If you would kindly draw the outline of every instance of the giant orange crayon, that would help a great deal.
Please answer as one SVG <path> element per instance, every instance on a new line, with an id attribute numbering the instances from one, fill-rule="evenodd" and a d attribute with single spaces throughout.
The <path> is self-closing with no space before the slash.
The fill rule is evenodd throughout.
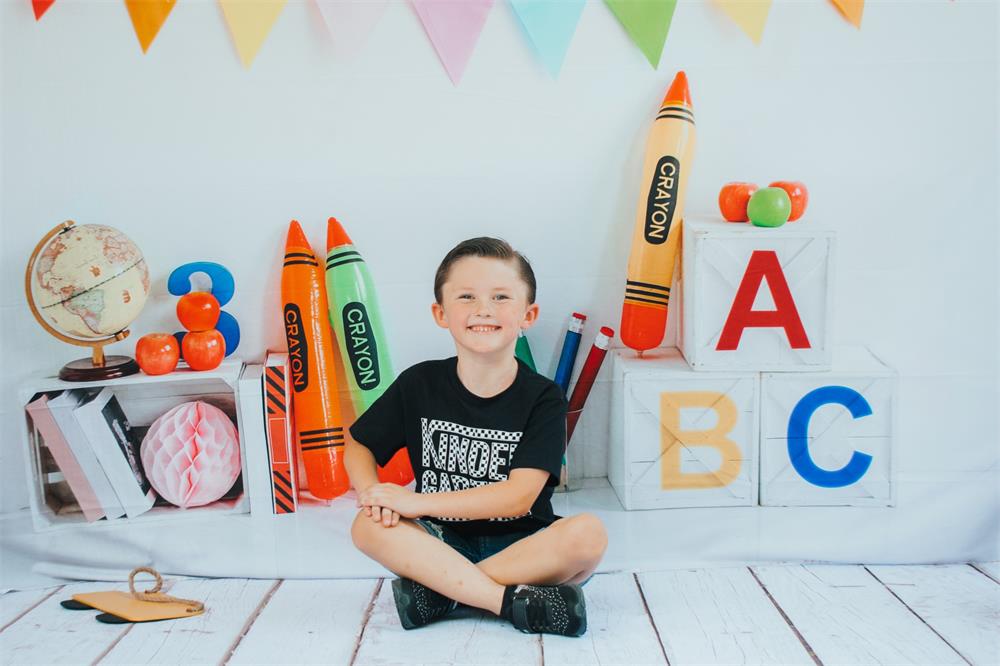
<path id="1" fill-rule="evenodd" d="M 324 273 L 298 222 L 293 220 L 288 230 L 282 275 L 283 318 L 291 369 L 296 436 L 310 491 L 319 499 L 333 499 L 349 489 L 349 481 L 343 461 L 344 437 L 333 358 L 333 343 L 329 325 L 327 299 L 324 286 Z"/>
<path id="2" fill-rule="evenodd" d="M 620 336 L 625 345 L 641 353 L 660 344 L 665 333 L 671 285 L 680 239 L 685 192 L 695 145 L 695 125 L 686 74 L 681 70 L 675 77 L 663 101 L 648 138 L 642 178 L 642 183 L 628 267 Z"/>

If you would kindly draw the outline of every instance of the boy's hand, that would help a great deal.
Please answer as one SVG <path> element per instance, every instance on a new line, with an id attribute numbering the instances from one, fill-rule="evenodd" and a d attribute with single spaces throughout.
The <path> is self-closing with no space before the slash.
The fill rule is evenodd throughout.
<path id="1" fill-rule="evenodd" d="M 371 486 L 359 494 L 358 501 L 363 507 L 372 507 L 374 511 L 381 507 L 383 516 L 387 510 L 408 518 L 417 518 L 423 515 L 421 507 L 421 496 L 417 493 L 392 483 L 379 483 Z"/>
<path id="2" fill-rule="evenodd" d="M 396 512 L 389 509 L 377 506 L 362 506 L 367 517 L 371 518 L 376 523 L 381 523 L 385 527 L 393 527 L 397 525 L 399 521 L 400 515 Z M 356 504 L 360 508 L 362 505 L 360 498 L 358 498 Z"/>

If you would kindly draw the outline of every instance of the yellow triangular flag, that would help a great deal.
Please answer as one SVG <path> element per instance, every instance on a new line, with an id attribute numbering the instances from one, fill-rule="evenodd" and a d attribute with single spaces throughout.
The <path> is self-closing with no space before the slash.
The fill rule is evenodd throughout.
<path id="1" fill-rule="evenodd" d="M 174 7 L 176 0 L 124 0 L 144 54 L 146 52 Z"/>
<path id="2" fill-rule="evenodd" d="M 864 0 L 833 0 L 834 4 L 848 21 L 856 27 L 860 29 L 861 25 L 862 16 L 864 8 Z"/>
<path id="3" fill-rule="evenodd" d="M 234 41 L 241 60 L 245 67 L 249 68 L 284 7 L 287 0 L 218 0 Z"/>
<path id="4" fill-rule="evenodd" d="M 760 43 L 771 5 L 771 0 L 716 0 L 718 4 L 725 12 L 752 40 L 756 44 Z"/>

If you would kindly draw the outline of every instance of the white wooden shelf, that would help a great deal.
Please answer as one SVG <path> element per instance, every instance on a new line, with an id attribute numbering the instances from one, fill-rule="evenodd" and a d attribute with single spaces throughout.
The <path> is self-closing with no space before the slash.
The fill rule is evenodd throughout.
<path id="1" fill-rule="evenodd" d="M 101 382 L 67 382 L 50 375 L 35 376 L 24 383 L 19 390 L 19 403 L 22 409 L 39 394 L 66 390 L 108 387 L 112 389 L 133 428 L 142 430 L 171 408 L 191 400 L 201 400 L 219 408 L 237 424 L 238 400 L 238 380 L 244 366 L 240 359 L 227 359 L 212 371 L 196 371 L 183 367 L 167 375 L 151 376 L 143 373 Z M 240 437 L 243 492 L 236 497 L 224 498 L 205 506 L 188 508 L 158 505 L 138 516 L 129 519 L 125 517 L 88 522 L 79 508 L 74 502 L 64 479 L 26 410 L 20 422 L 21 438 L 27 452 L 25 458 L 27 479 L 34 527 L 37 531 L 114 524 L 121 525 L 250 512 L 246 490 L 246 457 L 244 438 Z"/>

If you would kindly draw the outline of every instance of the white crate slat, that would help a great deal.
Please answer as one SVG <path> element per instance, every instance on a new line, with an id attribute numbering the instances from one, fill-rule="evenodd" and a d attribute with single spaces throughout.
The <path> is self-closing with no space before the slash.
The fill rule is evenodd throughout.
<path id="1" fill-rule="evenodd" d="M 241 433 L 241 443 L 244 495 L 249 497 L 249 511 L 255 519 L 263 517 L 274 517 L 273 491 L 271 471 L 271 459 L 266 434 L 266 424 L 262 382 L 264 368 L 259 364 L 248 364 L 239 378 L 239 386 L 241 398 L 238 413 L 238 426 Z"/>
<path id="2" fill-rule="evenodd" d="M 570 666 L 598 665 L 666 664 L 662 650 L 633 575 L 628 573 L 595 575 L 583 588 L 586 601 L 588 629 L 582 637 L 543 636 L 544 663 L 548 666 L 563 664 Z"/>
<path id="3" fill-rule="evenodd" d="M 966 565 L 899 565 L 895 566 L 867 566 L 872 573 L 964 657 L 973 664 L 1000 663 L 1000 585 Z"/>
<path id="4" fill-rule="evenodd" d="M 836 347 L 834 352 L 832 370 L 827 372 L 783 373 L 763 373 L 761 381 L 761 427 L 760 452 L 761 504 L 765 506 L 893 506 L 895 502 L 895 451 L 897 375 L 864 346 Z M 856 419 L 849 408 L 835 402 L 818 406 L 808 418 L 808 455 L 819 469 L 831 472 L 842 469 L 856 453 L 871 456 L 871 463 L 860 479 L 838 487 L 822 487 L 803 477 L 791 462 L 788 446 L 788 427 L 793 410 L 814 391 L 855 391 L 872 412 Z"/>
<path id="5" fill-rule="evenodd" d="M 612 351 L 613 384 L 608 457 L 609 481 L 626 509 L 728 506 L 751 506 L 757 503 L 759 416 L 759 373 L 737 372 L 700 373 L 693 371 L 675 347 L 646 351 L 642 357 L 629 350 Z M 663 455 L 676 456 L 669 462 L 674 471 L 666 473 Z M 721 428 L 720 419 L 728 416 L 734 419 L 731 425 Z M 710 442 L 697 442 L 704 435 Z M 675 469 L 679 457 L 680 470 Z M 671 446 L 663 453 L 666 443 Z"/>
<path id="6" fill-rule="evenodd" d="M 363 629 L 367 609 L 378 585 L 379 579 L 359 579 L 355 580 L 284 580 L 255 619 L 249 630 L 239 643 L 228 663 L 233 666 L 241 664 L 349 664 Z"/>
<path id="7" fill-rule="evenodd" d="M 101 664 L 131 664 L 142 663 L 165 664 L 221 664 L 236 643 L 248 622 L 276 584 L 276 581 L 239 579 L 189 579 L 176 582 L 169 592 L 173 596 L 201 601 L 206 605 L 206 612 L 194 617 L 130 625 L 131 629 L 102 660 Z"/>
<path id="8" fill-rule="evenodd" d="M 57 589 L 50 589 L 14 591 L 4 593 L 0 598 L 0 631 L 17 618 L 26 613 L 59 590 Z"/>
<path id="9" fill-rule="evenodd" d="M 877 664 L 966 664 L 964 660 L 900 602 L 863 567 L 839 565 L 803 565 L 799 566 L 753 566 L 752 569 L 822 663 L 870 665 Z"/>
<path id="10" fill-rule="evenodd" d="M 814 665 L 811 657 L 746 567 L 712 569 L 663 571 L 638 574 L 638 578 L 671 666 L 713 663 L 753 663 Z"/>
<path id="11" fill-rule="evenodd" d="M 360 666 L 411 664 L 417 661 L 424 664 L 542 664 L 541 644 L 538 635 L 522 634 L 509 623 L 478 609 L 460 608 L 446 617 L 413 631 L 404 630 L 400 623 L 391 591 L 391 579 L 385 579 L 364 633 L 354 664 Z"/>
<path id="12" fill-rule="evenodd" d="M 696 370 L 758 370 L 793 371 L 828 368 L 830 361 L 830 340 L 835 237 L 834 231 L 812 222 L 798 222 L 775 229 L 759 228 L 749 224 L 728 223 L 719 218 L 693 217 L 685 220 L 682 256 L 679 343 L 685 357 Z M 755 252 L 774 253 L 809 343 L 809 348 L 793 348 L 784 328 L 744 328 L 735 350 L 718 350 L 719 342 L 739 289 Z M 772 294 L 778 287 L 765 278 L 758 286 L 751 311 L 775 310 Z"/>
<path id="13" fill-rule="evenodd" d="M 10 666 L 21 664 L 71 664 L 92 663 L 106 651 L 129 630 L 129 625 L 113 625 L 101 623 L 96 620 L 97 610 L 74 611 L 61 608 L 60 602 L 71 598 L 74 594 L 110 590 L 128 591 L 127 585 L 89 582 L 67 585 L 41 603 L 0 634 L 0 663 Z"/>
<path id="14" fill-rule="evenodd" d="M 204 371 L 194 371 L 182 366 L 175 371 L 165 375 L 151 376 L 142 372 L 124 377 L 110 380 L 90 382 L 69 382 L 63 381 L 52 375 L 36 375 L 26 382 L 19 391 L 21 401 L 26 404 L 35 392 L 91 388 L 100 388 L 108 385 L 115 388 L 124 387 L 148 387 L 136 389 L 143 395 L 148 395 L 147 391 L 155 393 L 158 389 L 152 387 L 167 384 L 182 384 L 192 382 L 211 382 L 220 381 L 234 388 L 243 365 L 240 359 L 225 359 L 216 369 Z M 165 394 L 174 394 L 172 390 Z"/>

